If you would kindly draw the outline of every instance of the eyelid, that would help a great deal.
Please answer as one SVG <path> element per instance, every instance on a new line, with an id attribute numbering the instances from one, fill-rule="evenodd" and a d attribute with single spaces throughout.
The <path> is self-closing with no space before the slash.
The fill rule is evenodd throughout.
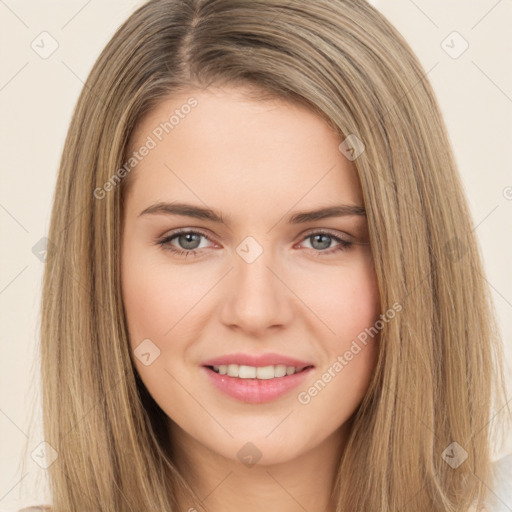
<path id="1" fill-rule="evenodd" d="M 327 228 L 311 228 L 301 233 L 299 236 L 303 238 L 309 236 L 313 234 L 324 234 L 343 239 L 350 242 L 355 241 L 355 237 L 345 232 L 342 232 L 335 230 Z"/>
<path id="2" fill-rule="evenodd" d="M 210 242 L 215 244 L 215 243 L 211 236 L 205 232 L 202 228 L 190 227 L 185 228 L 178 228 L 174 230 L 169 231 L 165 233 L 161 236 L 155 238 L 153 241 L 157 244 L 168 239 L 173 238 L 183 233 L 188 234 L 186 233 L 200 234 Z"/>
<path id="3" fill-rule="evenodd" d="M 327 256 L 341 250 L 347 250 L 356 245 L 369 245 L 369 242 L 363 242 L 345 232 L 341 233 L 337 232 L 333 232 L 334 230 L 323 228 L 311 228 L 299 234 L 300 239 L 299 244 L 303 243 L 308 239 L 314 235 L 326 235 L 336 241 L 342 247 L 338 248 L 333 248 L 323 251 L 313 251 L 315 254 Z M 204 247 L 199 249 L 185 250 L 178 248 L 171 247 L 171 241 L 182 233 L 189 234 L 197 234 L 205 238 L 210 242 L 215 244 L 211 237 L 204 232 L 202 228 L 186 227 L 188 228 L 178 228 L 154 240 L 154 243 L 161 246 L 162 248 L 181 255 L 194 255 L 203 251 Z M 169 247 L 165 247 L 168 243 Z"/>
<path id="4" fill-rule="evenodd" d="M 301 240 L 313 234 L 325 234 L 345 240 L 348 242 L 357 243 L 357 238 L 345 232 L 340 232 L 332 229 L 324 228 L 311 228 L 300 233 L 298 236 Z M 167 238 L 173 237 L 182 233 L 197 233 L 202 235 L 211 242 L 214 242 L 209 234 L 202 228 L 197 228 L 192 226 L 185 228 L 178 228 L 165 233 L 161 236 L 157 237 L 154 241 L 157 242 Z"/>

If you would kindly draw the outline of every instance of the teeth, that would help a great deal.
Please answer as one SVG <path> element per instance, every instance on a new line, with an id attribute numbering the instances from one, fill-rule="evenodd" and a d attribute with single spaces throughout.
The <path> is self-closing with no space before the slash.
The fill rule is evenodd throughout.
<path id="1" fill-rule="evenodd" d="M 304 369 L 302 368 L 296 368 L 292 366 L 280 365 L 273 365 L 261 367 L 256 367 L 244 365 L 231 364 L 227 365 L 212 366 L 214 371 L 222 375 L 227 375 L 231 377 L 237 377 L 243 379 L 254 379 L 254 378 L 263 380 L 282 377 L 293 374 Z"/>

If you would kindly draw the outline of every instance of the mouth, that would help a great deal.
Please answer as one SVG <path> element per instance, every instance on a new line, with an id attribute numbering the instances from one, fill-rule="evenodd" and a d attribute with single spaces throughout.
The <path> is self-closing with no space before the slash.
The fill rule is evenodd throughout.
<path id="1" fill-rule="evenodd" d="M 232 364 L 224 365 L 205 365 L 201 367 L 207 378 L 215 389 L 231 399 L 248 404 L 260 404 L 274 401 L 280 398 L 284 398 L 296 387 L 304 384 L 309 375 L 314 371 L 314 365 L 299 366 L 277 365 L 255 366 Z"/>
<path id="2" fill-rule="evenodd" d="M 232 364 L 227 365 L 209 365 L 204 367 L 218 374 L 239 379 L 249 379 L 262 380 L 279 379 L 296 374 L 300 373 L 310 368 L 313 368 L 313 365 L 300 366 L 296 367 L 295 366 L 279 365 L 255 366 Z"/>

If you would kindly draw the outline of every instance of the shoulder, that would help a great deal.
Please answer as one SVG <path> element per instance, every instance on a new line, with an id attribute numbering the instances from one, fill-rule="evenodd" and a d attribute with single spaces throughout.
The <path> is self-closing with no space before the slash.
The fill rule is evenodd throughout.
<path id="1" fill-rule="evenodd" d="M 493 467 L 494 485 L 490 493 L 492 500 L 487 504 L 485 508 L 480 508 L 477 512 L 509 512 L 512 508 L 512 454 L 508 454 L 493 462 Z M 17 512 L 51 512 L 51 506 L 45 505 L 34 506 L 21 509 Z"/>
<path id="2" fill-rule="evenodd" d="M 512 452 L 511 454 L 507 454 L 494 461 L 493 466 L 493 476 L 494 478 L 493 485 L 489 494 L 488 504 L 486 504 L 488 512 L 509 512 L 512 508 Z"/>

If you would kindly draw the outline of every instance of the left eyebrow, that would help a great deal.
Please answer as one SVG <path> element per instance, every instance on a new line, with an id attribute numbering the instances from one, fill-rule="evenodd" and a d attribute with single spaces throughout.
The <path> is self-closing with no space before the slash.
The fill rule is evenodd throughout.
<path id="1" fill-rule="evenodd" d="M 366 212 L 364 206 L 352 205 L 337 205 L 335 206 L 327 207 L 315 210 L 295 213 L 290 217 L 288 222 L 291 224 L 299 224 L 323 219 L 332 217 L 355 216 L 366 216 Z"/>
<path id="2" fill-rule="evenodd" d="M 139 216 L 151 214 L 160 214 L 186 216 L 199 219 L 225 224 L 225 220 L 230 221 L 230 217 L 225 217 L 211 209 L 195 205 L 183 203 L 176 203 L 158 202 L 148 207 L 141 212 Z M 355 216 L 366 216 L 366 212 L 364 206 L 354 205 L 336 205 L 308 211 L 298 212 L 291 215 L 287 221 L 291 224 L 300 224 L 324 219 L 332 217 Z"/>

